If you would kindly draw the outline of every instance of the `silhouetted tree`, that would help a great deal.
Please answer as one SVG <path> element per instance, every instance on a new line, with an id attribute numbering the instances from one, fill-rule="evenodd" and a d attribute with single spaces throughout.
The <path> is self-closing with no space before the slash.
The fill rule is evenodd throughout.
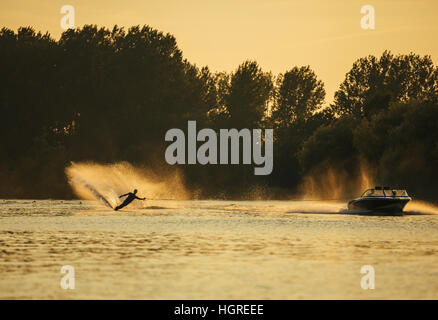
<path id="1" fill-rule="evenodd" d="M 340 116 L 348 114 L 352 114 L 356 117 L 369 117 L 387 108 L 391 102 L 406 102 L 413 98 L 422 101 L 437 101 L 438 97 L 437 87 L 438 83 L 438 72 L 432 61 L 430 56 L 421 57 L 412 53 L 408 55 L 400 55 L 394 56 L 389 51 L 385 51 L 379 59 L 374 56 L 370 56 L 358 59 L 353 65 L 352 69 L 348 72 L 345 79 L 336 93 L 334 102 L 332 106 L 333 110 Z"/>
<path id="2" fill-rule="evenodd" d="M 307 121 L 317 109 L 321 108 L 324 101 L 325 95 L 324 85 L 321 80 L 318 80 L 316 74 L 307 66 L 303 67 L 295 67 L 288 71 L 284 74 L 280 74 L 277 80 L 277 85 L 278 89 L 276 105 L 273 111 L 272 118 L 277 127 L 287 127 L 296 121 Z"/>
<path id="3" fill-rule="evenodd" d="M 188 120 L 197 120 L 198 127 L 227 128 L 275 128 L 274 169 L 270 176 L 253 176 L 253 165 L 213 166 L 194 165 L 181 167 L 185 183 L 201 197 L 246 197 L 254 186 L 258 189 L 268 186 L 295 191 L 307 174 L 324 163 L 336 163 L 348 172 L 354 172 L 359 159 L 376 169 L 381 179 L 411 188 L 418 194 L 431 198 L 435 195 L 436 168 L 438 164 L 438 108 L 438 73 L 429 56 L 421 57 L 414 54 L 394 56 L 386 51 L 380 59 L 370 56 L 356 61 L 335 96 L 335 103 L 322 109 L 325 92 L 323 84 L 309 67 L 295 67 L 280 75 L 274 84 L 272 74 L 263 72 L 255 61 L 245 61 L 232 73 L 213 73 L 206 67 L 198 67 L 185 60 L 174 37 L 147 26 L 135 26 L 126 30 L 117 26 L 110 29 L 88 25 L 64 32 L 58 41 L 29 27 L 14 31 L 4 28 L 0 32 L 0 197 L 73 197 L 64 175 L 64 168 L 71 161 L 113 162 L 126 160 L 134 164 L 165 168 L 164 151 L 168 144 L 164 140 L 165 132 L 171 128 L 186 128 Z"/>
<path id="4" fill-rule="evenodd" d="M 231 125 L 240 128 L 257 128 L 266 112 L 273 93 L 273 83 L 271 74 L 263 72 L 256 62 L 252 61 L 246 61 L 240 65 L 230 78 L 229 88 L 224 100 L 228 111 Z"/>
<path id="5" fill-rule="evenodd" d="M 354 144 L 361 158 L 376 169 L 376 180 L 392 185 L 406 187 L 415 195 L 420 195 L 434 200 L 436 189 L 436 183 L 438 176 L 436 169 L 438 162 L 438 103 L 426 103 L 413 100 L 407 103 L 392 103 L 389 108 L 368 120 L 364 120 L 354 131 Z"/>
<path id="6" fill-rule="evenodd" d="M 311 137 L 303 144 L 303 148 L 299 153 L 299 160 L 304 172 L 318 165 L 323 161 L 328 161 L 334 164 L 350 160 L 352 155 L 354 156 L 355 152 L 352 133 L 356 122 L 351 119 L 346 117 L 335 121 L 329 125 L 319 127 Z"/>

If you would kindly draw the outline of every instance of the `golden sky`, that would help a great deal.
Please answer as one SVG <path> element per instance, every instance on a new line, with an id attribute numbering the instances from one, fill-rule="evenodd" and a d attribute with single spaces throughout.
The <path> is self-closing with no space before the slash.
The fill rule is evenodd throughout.
<path id="1" fill-rule="evenodd" d="M 108 0 L 0 0 L 0 25 L 15 29 L 20 26 L 32 26 L 38 30 L 50 32 L 57 39 L 62 31 L 60 24 L 61 16 L 60 10 L 63 5 L 72 5 L 75 9 L 76 26 L 91 24 L 111 27 L 115 24 L 126 27 L 146 24 L 175 36 L 186 58 L 199 66 L 207 65 L 214 71 L 232 71 L 245 59 L 254 59 L 267 71 L 271 71 L 275 74 L 286 71 L 294 66 L 309 65 L 325 83 L 328 102 L 332 101 L 334 93 L 355 60 L 369 54 L 380 55 L 386 48 L 395 53 L 414 53 L 431 55 L 435 62 L 438 55 L 438 16 L 438 0 L 326 0 L 135 0 L 116 1 Z M 375 9 L 375 30 L 365 30 L 361 28 L 360 21 L 363 16 L 360 11 L 363 5 L 372 5 Z"/>

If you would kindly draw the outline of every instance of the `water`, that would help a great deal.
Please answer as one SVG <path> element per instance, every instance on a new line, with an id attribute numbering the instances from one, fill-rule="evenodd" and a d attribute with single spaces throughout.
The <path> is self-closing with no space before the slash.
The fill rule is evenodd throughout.
<path id="1" fill-rule="evenodd" d="M 438 215 L 426 215 L 416 211 L 401 217 L 384 217 L 340 214 L 346 203 L 306 201 L 136 201 L 122 211 L 114 212 L 102 204 L 92 201 L 64 201 L 0 200 L 0 299 L 99 299 L 103 298 L 126 299 L 405 299 L 438 299 Z M 61 268 L 64 264 L 75 267 L 75 290 L 60 289 Z M 362 275 L 359 271 L 364 264 L 375 268 L 375 290 L 363 290 L 360 285 Z"/>

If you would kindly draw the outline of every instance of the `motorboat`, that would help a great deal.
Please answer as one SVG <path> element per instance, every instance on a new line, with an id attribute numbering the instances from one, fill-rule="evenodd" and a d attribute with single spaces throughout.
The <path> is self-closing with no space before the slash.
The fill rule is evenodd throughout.
<path id="1" fill-rule="evenodd" d="M 394 189 L 387 187 L 379 187 L 377 186 L 373 189 L 369 189 L 364 192 L 361 197 L 355 199 L 348 202 L 348 210 L 364 210 L 373 212 L 395 214 L 401 214 L 405 206 L 411 199 L 406 190 Z"/>

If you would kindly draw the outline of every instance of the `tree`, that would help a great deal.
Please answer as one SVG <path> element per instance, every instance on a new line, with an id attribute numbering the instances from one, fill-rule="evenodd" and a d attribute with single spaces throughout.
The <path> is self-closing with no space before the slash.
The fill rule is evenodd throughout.
<path id="1" fill-rule="evenodd" d="M 273 93 L 273 83 L 271 74 L 263 72 L 256 62 L 252 61 L 244 61 L 230 77 L 229 89 L 225 99 L 226 108 L 229 114 L 230 124 L 235 127 L 240 128 L 257 128 L 266 112 Z"/>
<path id="2" fill-rule="evenodd" d="M 287 127 L 297 121 L 307 121 L 317 109 L 321 107 L 325 97 L 324 85 L 322 81 L 317 79 L 316 75 L 310 68 L 310 66 L 304 66 L 302 67 L 295 67 L 284 74 L 280 74 L 277 80 L 277 87 L 278 89 L 276 106 L 272 114 L 272 118 L 277 127 Z"/>
<path id="3" fill-rule="evenodd" d="M 15 196 L 25 196 L 39 191 L 44 195 L 65 193 L 69 188 L 64 179 L 63 168 L 70 161 L 92 160 L 99 162 L 112 162 L 126 160 L 136 164 L 146 164 L 156 161 L 161 165 L 165 145 L 164 134 L 169 128 L 186 126 L 188 120 L 197 120 L 200 124 L 205 123 L 208 111 L 216 106 L 215 78 L 206 67 L 200 69 L 183 59 L 174 37 L 147 26 L 136 26 L 125 30 L 116 26 L 111 30 L 86 24 L 83 28 L 71 29 L 63 33 L 59 41 L 55 41 L 47 34 L 36 33 L 32 28 L 19 28 L 17 32 L 7 29 L 0 30 L 0 69 L 2 73 L 0 89 L 0 141 L 2 145 L 0 152 L 0 167 L 4 181 L 11 181 L 11 185 L 17 185 L 16 192 L 12 186 L 0 190 L 5 196 L 15 191 Z"/>
<path id="4" fill-rule="evenodd" d="M 329 125 L 318 128 L 310 138 L 304 143 L 302 148 L 298 155 L 301 166 L 305 172 L 317 166 L 323 162 L 332 162 L 334 165 L 339 164 L 354 157 L 355 151 L 353 144 L 353 134 L 352 134 L 355 123 L 352 119 L 346 118 L 339 119 Z"/>
<path id="5" fill-rule="evenodd" d="M 412 53 L 408 55 L 399 55 L 395 56 L 386 50 L 379 59 L 371 55 L 367 57 L 359 59 L 354 63 L 352 68 L 347 74 L 345 79 L 338 90 L 335 94 L 334 104 L 332 106 L 333 110 L 340 116 L 351 114 L 357 117 L 369 117 L 387 108 L 391 102 L 406 102 L 411 99 L 415 99 L 421 101 L 437 101 L 438 97 L 438 73 L 437 69 L 434 65 L 430 56 L 421 57 Z"/>
<path id="6" fill-rule="evenodd" d="M 421 195 L 434 200 L 436 189 L 436 183 L 438 176 L 436 169 L 438 162 L 438 103 L 425 103 L 412 100 L 407 103 L 394 103 L 386 110 L 373 117 L 369 121 L 365 119 L 354 131 L 354 144 L 362 159 L 366 160 L 369 166 L 375 168 L 379 180 L 389 185 L 408 189 L 414 195 Z"/>

